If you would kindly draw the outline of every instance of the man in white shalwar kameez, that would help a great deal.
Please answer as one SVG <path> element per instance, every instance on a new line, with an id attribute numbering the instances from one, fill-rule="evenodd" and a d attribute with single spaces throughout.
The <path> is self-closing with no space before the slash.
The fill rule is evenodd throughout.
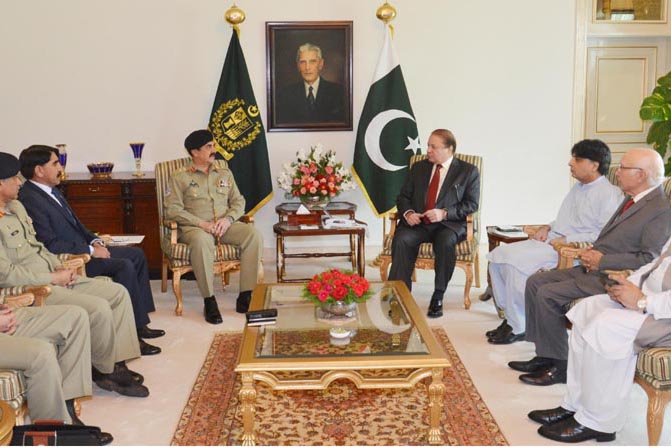
<path id="1" fill-rule="evenodd" d="M 671 238 L 664 245 L 661 256 L 638 270 L 626 279 L 622 276 L 612 276 L 619 284 L 608 288 L 608 293 L 585 298 L 566 314 L 573 324 L 569 342 L 569 351 L 567 377 L 567 391 L 561 406 L 553 409 L 532 411 L 529 415 L 531 419 L 544 425 L 539 428 L 539 434 L 553 440 L 564 442 L 580 442 L 585 440 L 610 441 L 615 439 L 615 433 L 623 428 L 626 416 L 625 404 L 633 382 L 638 351 L 650 347 L 671 346 Z"/>
<path id="2" fill-rule="evenodd" d="M 583 140 L 573 146 L 569 163 L 571 174 L 578 182 L 574 185 L 564 199 L 554 222 L 544 226 L 529 240 L 500 246 L 487 255 L 489 262 L 489 270 L 493 292 L 497 304 L 504 312 L 506 318 L 498 328 L 487 332 L 488 341 L 493 344 L 508 344 L 525 339 L 525 286 L 527 277 L 541 269 L 551 269 L 557 265 L 558 255 L 552 244 L 566 242 L 594 242 L 602 228 L 612 215 L 622 201 L 623 195 L 620 189 L 609 182 L 604 176 L 608 171 L 611 160 L 610 150 L 606 144 L 599 140 Z"/>

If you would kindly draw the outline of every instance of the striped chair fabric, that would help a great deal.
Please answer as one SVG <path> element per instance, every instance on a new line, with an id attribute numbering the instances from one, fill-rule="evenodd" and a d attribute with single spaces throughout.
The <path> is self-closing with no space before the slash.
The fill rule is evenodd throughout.
<path id="1" fill-rule="evenodd" d="M 470 309 L 470 289 L 475 275 L 476 287 L 480 287 L 479 261 L 478 254 L 478 245 L 480 229 L 480 210 L 482 206 L 482 157 L 480 156 L 457 153 L 455 157 L 476 166 L 480 172 L 480 198 L 478 211 L 469 216 L 469 237 L 456 246 L 457 266 L 463 269 L 466 274 L 466 282 L 464 290 L 464 305 L 466 309 Z M 382 279 L 386 281 L 388 268 L 391 263 L 391 248 L 396 222 L 393 222 L 390 232 L 384 236 L 382 251 L 378 257 L 380 261 L 380 272 Z M 422 269 L 433 269 L 435 257 L 432 243 L 422 243 L 420 247 L 415 267 Z M 427 157 L 425 154 L 411 156 L 409 167 Z M 395 216 L 397 220 L 401 216 Z"/>

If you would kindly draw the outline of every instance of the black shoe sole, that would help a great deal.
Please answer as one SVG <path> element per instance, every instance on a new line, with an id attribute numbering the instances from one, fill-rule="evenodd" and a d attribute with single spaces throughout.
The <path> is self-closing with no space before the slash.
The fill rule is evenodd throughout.
<path id="1" fill-rule="evenodd" d="M 616 440 L 616 433 L 603 433 L 599 435 L 596 435 L 585 437 L 566 438 L 558 436 L 548 433 L 542 433 L 545 426 L 540 426 L 537 431 L 540 435 L 548 439 L 564 443 L 579 443 L 592 440 L 592 439 L 598 442 L 610 442 Z"/>

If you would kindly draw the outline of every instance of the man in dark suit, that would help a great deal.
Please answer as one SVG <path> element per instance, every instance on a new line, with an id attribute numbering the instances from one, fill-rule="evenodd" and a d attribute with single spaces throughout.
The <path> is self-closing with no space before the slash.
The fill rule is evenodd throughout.
<path id="1" fill-rule="evenodd" d="M 398 212 L 403 216 L 392 241 L 392 264 L 389 276 L 389 280 L 403 280 L 411 290 L 411 276 L 421 243 L 432 242 L 435 254 L 435 285 L 427 316 L 437 318 L 443 315 L 442 305 L 443 295 L 454 271 L 456 260 L 455 246 L 466 238 L 466 217 L 478 209 L 480 190 L 479 172 L 476 167 L 455 157 L 456 141 L 451 131 L 444 129 L 438 129 L 433 131 L 428 141 L 427 159 L 414 164 L 406 179 L 397 200 Z"/>
<path id="2" fill-rule="evenodd" d="M 99 276 L 108 276 L 125 287 L 130 294 L 142 355 L 153 355 L 161 352 L 160 348 L 146 343 L 142 338 L 155 338 L 164 335 L 164 331 L 147 327 L 150 321 L 148 313 L 155 310 L 149 279 L 146 258 L 142 250 L 136 247 L 105 247 L 104 242 L 89 231 L 76 216 L 56 186 L 60 183 L 62 168 L 58 160 L 57 149 L 49 146 L 33 145 L 20 153 L 21 173 L 27 180 L 20 191 L 19 198 L 31 217 L 39 239 L 52 253 L 89 254 L 93 257 L 86 265 L 87 274 L 92 277 Z"/>
<path id="3" fill-rule="evenodd" d="M 283 123 L 317 123 L 341 122 L 345 121 L 345 98 L 343 86 L 325 79 L 320 75 L 324 65 L 321 49 L 317 46 L 310 43 L 305 43 L 298 48 L 296 60 L 298 70 L 302 78 L 300 82 L 283 87 L 278 93 L 276 113 L 277 121 Z"/>
<path id="4" fill-rule="evenodd" d="M 662 159 L 656 151 L 649 149 L 631 149 L 622 157 L 617 174 L 618 182 L 626 197 L 623 202 L 603 228 L 592 248 L 583 251 L 580 256 L 580 265 L 573 268 L 536 273 L 527 280 L 525 292 L 526 320 L 526 340 L 535 343 L 537 356 L 528 361 L 515 361 L 508 364 L 512 369 L 523 372 L 519 379 L 526 383 L 541 386 L 566 382 L 568 350 L 568 339 L 565 324 L 566 307 L 573 300 L 606 292 L 600 270 L 636 270 L 660 255 L 660 251 L 671 234 L 671 207 L 661 184 L 664 178 L 664 168 Z"/>

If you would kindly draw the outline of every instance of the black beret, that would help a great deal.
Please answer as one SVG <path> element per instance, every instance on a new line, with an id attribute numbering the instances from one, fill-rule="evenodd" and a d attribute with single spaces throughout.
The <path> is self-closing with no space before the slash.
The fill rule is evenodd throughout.
<path id="1" fill-rule="evenodd" d="M 197 130 L 188 135 L 184 143 L 186 149 L 189 150 L 199 149 L 203 146 L 210 142 L 214 139 L 212 134 L 209 130 L 205 129 L 200 129 L 202 130 Z"/>
<path id="2" fill-rule="evenodd" d="M 19 172 L 20 168 L 20 163 L 18 159 L 13 155 L 8 153 L 0 152 L 0 179 L 6 179 L 15 176 Z"/>

